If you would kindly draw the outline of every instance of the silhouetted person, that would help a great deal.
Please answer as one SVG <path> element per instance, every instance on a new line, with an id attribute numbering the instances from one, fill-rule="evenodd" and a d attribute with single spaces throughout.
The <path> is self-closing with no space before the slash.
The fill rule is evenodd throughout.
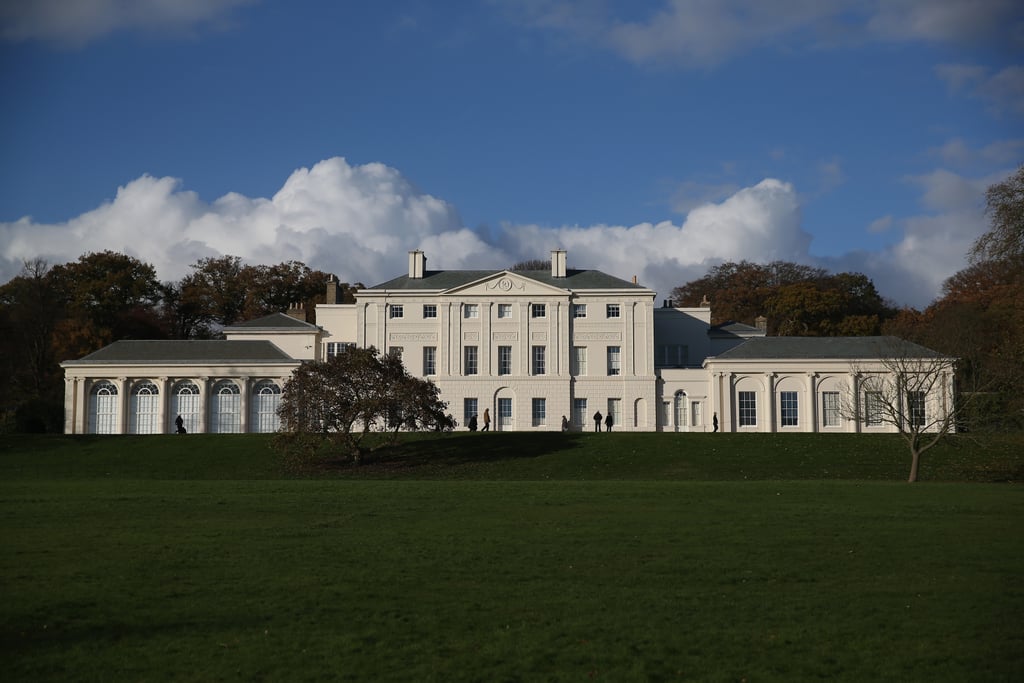
<path id="1" fill-rule="evenodd" d="M 713 432 L 717 432 L 719 429 L 719 422 L 718 420 L 717 413 L 713 413 Z"/>
<path id="2" fill-rule="evenodd" d="M 604 419 L 605 427 L 605 432 L 611 432 L 614 423 L 613 416 L 610 412 Z"/>
<path id="3" fill-rule="evenodd" d="M 184 421 L 180 413 L 175 420 L 176 434 L 185 434 L 186 432 L 184 425 Z"/>
<path id="4" fill-rule="evenodd" d="M 473 414 L 468 423 L 468 429 L 472 432 L 477 431 L 478 422 L 477 421 L 477 415 Z"/>
<path id="5" fill-rule="evenodd" d="M 483 419 L 484 425 L 481 431 L 489 431 L 490 427 L 490 421 L 491 421 L 489 413 L 489 408 L 485 408 L 484 414 L 483 415 Z"/>
<path id="6" fill-rule="evenodd" d="M 601 432 L 601 427 L 602 419 L 603 417 L 599 410 L 595 414 L 593 418 L 595 423 L 595 432 Z"/>
<path id="7" fill-rule="evenodd" d="M 561 432 L 565 432 L 569 431 L 569 422 L 566 417 L 567 416 L 562 415 L 561 428 Z"/>

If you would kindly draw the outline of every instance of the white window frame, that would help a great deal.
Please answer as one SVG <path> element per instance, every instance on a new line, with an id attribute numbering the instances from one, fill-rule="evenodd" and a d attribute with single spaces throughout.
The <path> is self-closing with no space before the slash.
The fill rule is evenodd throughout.
<path id="1" fill-rule="evenodd" d="M 739 391 L 737 395 L 738 423 L 740 427 L 756 427 L 758 423 L 757 420 L 757 392 L 753 391 Z"/>
<path id="2" fill-rule="evenodd" d="M 463 402 L 463 423 L 468 426 L 469 421 L 474 415 L 478 415 L 478 398 L 466 397 Z"/>
<path id="3" fill-rule="evenodd" d="M 531 318 L 546 318 L 546 304 L 542 303 L 535 303 L 531 305 Z"/>
<path id="4" fill-rule="evenodd" d="M 866 426 L 873 427 L 877 427 L 883 425 L 883 411 L 882 392 L 869 390 L 864 392 L 864 422 Z"/>
<path id="5" fill-rule="evenodd" d="M 840 395 L 838 391 L 826 391 L 821 393 L 822 399 L 822 413 L 823 427 L 828 428 L 841 427 L 840 400 Z"/>
<path id="6" fill-rule="evenodd" d="M 512 361 L 513 363 L 512 347 L 508 345 L 498 345 L 497 362 L 498 362 L 497 371 L 498 376 L 512 375 Z"/>
<path id="7" fill-rule="evenodd" d="M 607 346 L 607 372 L 608 376 L 617 376 L 621 375 L 621 346 Z"/>
<path id="8" fill-rule="evenodd" d="M 780 423 L 780 427 L 799 427 L 799 396 L 797 391 L 779 391 Z"/>
<path id="9" fill-rule="evenodd" d="M 436 354 L 437 348 L 434 346 L 423 346 L 423 372 L 424 376 L 431 376 L 437 374 L 436 363 Z"/>
<path id="10" fill-rule="evenodd" d="M 404 318 L 404 304 L 389 304 L 388 315 L 389 319 L 400 319 Z"/>
<path id="11" fill-rule="evenodd" d="M 621 309 L 620 304 L 606 304 L 606 318 L 621 318 Z"/>
<path id="12" fill-rule="evenodd" d="M 587 318 L 587 304 L 578 303 L 576 304 L 572 304 L 572 318 L 574 319 Z"/>
<path id="13" fill-rule="evenodd" d="M 926 392 L 918 390 L 911 390 L 906 392 L 907 410 L 907 417 L 910 428 L 919 429 L 925 426 L 927 413 L 926 402 Z"/>
<path id="14" fill-rule="evenodd" d="M 472 345 L 467 345 L 464 348 L 463 360 L 464 358 L 464 375 L 479 375 L 479 350 L 478 346 Z"/>
<path id="15" fill-rule="evenodd" d="M 423 307 L 422 314 L 424 319 L 432 319 L 437 318 L 437 304 L 424 304 Z"/>
<path id="16" fill-rule="evenodd" d="M 542 345 L 536 345 L 531 347 L 531 374 L 537 376 L 541 376 L 546 374 L 546 346 Z"/>
<path id="17" fill-rule="evenodd" d="M 573 346 L 571 349 L 570 364 L 571 362 L 570 370 L 572 376 L 586 376 L 587 372 L 587 346 Z"/>
<path id="18" fill-rule="evenodd" d="M 587 407 L 588 403 L 586 398 L 573 398 L 572 409 L 572 423 L 573 425 L 582 429 L 588 422 L 588 411 Z"/>
<path id="19" fill-rule="evenodd" d="M 479 304 L 473 303 L 468 303 L 463 305 L 463 315 L 464 319 L 479 319 Z"/>
<path id="20" fill-rule="evenodd" d="M 536 427 L 546 425 L 546 398 L 532 398 L 531 404 L 532 425 Z"/>
<path id="21" fill-rule="evenodd" d="M 497 317 L 500 319 L 508 319 L 512 318 L 512 304 L 506 303 L 498 303 L 497 306 Z"/>

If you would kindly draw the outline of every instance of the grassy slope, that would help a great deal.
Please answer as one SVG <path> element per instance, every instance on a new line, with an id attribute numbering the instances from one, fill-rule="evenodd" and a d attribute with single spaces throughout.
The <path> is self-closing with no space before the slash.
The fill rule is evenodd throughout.
<path id="1" fill-rule="evenodd" d="M 902 484 L 904 455 L 892 439 L 623 435 L 462 435 L 405 446 L 369 467 L 330 470 L 316 480 L 285 480 L 264 437 L 110 438 L 0 438 L 0 590 L 0 650 L 8 680 L 582 680 L 1015 680 L 1024 675 L 1024 629 L 1021 625 L 1024 499 L 1018 486 L 951 483 Z M 1020 470 L 1019 440 L 982 450 L 962 446 L 933 455 L 930 478 L 1005 479 Z"/>

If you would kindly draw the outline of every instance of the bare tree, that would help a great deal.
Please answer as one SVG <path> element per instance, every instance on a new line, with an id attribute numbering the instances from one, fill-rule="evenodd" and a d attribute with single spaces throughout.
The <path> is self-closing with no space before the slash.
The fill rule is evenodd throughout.
<path id="1" fill-rule="evenodd" d="M 880 347 L 878 359 L 856 363 L 851 368 L 858 379 L 855 391 L 849 391 L 840 409 L 844 418 L 859 421 L 867 427 L 886 427 L 900 433 L 909 449 L 912 458 L 907 483 L 917 482 L 922 454 L 937 444 L 943 437 L 956 431 L 957 419 L 964 407 L 955 400 L 954 379 L 956 360 L 911 342 L 889 336 Z"/>

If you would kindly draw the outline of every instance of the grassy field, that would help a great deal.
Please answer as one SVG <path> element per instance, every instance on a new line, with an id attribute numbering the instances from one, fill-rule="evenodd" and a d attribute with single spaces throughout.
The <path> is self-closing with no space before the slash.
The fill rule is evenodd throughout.
<path id="1" fill-rule="evenodd" d="M 905 485 L 906 456 L 897 438 L 794 435 L 456 435 L 413 439 L 361 468 L 338 465 L 307 474 L 283 471 L 266 437 L 0 437 L 0 587 L 0 639 L 5 680 L 400 680 L 404 681 L 883 680 L 1007 681 L 1024 679 L 1024 585 L 1024 498 L 1019 484 L 1024 459 L 1021 437 L 949 444 L 925 457 L 921 484 Z"/>

